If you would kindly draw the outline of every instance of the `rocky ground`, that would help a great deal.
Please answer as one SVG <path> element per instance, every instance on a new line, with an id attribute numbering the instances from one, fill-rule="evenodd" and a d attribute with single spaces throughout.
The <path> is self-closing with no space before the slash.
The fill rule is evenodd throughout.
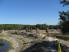
<path id="1" fill-rule="evenodd" d="M 23 50 L 29 47 L 34 44 L 34 43 L 38 40 L 34 38 L 21 35 L 18 35 L 9 33 L 3 32 L 4 33 L 0 33 L 0 39 L 3 39 L 7 40 L 12 43 L 13 50 L 12 48 L 9 52 L 13 52 L 11 51 L 16 52 L 21 52 L 21 50 Z"/>
<path id="2" fill-rule="evenodd" d="M 53 44 L 54 42 L 53 41 L 60 40 L 62 44 L 63 43 L 65 45 L 64 49 L 68 48 L 69 49 L 68 46 L 69 45 L 69 42 L 68 41 L 67 42 L 63 40 L 61 40 L 56 38 L 53 38 L 53 37 L 44 37 L 44 38 L 41 37 L 40 38 L 34 37 L 33 36 L 28 36 L 28 35 L 27 36 L 25 34 L 11 34 L 11 33 L 6 33 L 6 32 L 4 32 L 0 34 L 0 39 L 4 39 L 10 41 L 11 42 L 14 49 L 12 49 L 9 52 L 40 52 L 40 50 L 42 50 L 42 52 L 49 52 L 51 49 L 52 51 L 57 52 L 57 51 L 54 51 L 57 50 L 57 46 L 56 49 L 54 49 L 55 46 L 57 45 L 54 46 L 54 47 L 52 45 L 55 45 Z M 39 48 L 39 47 L 41 47 Z M 53 48 L 53 49 L 52 48 Z M 38 50 L 37 50 L 38 49 Z M 64 50 L 65 51 L 65 50 Z M 69 50 L 68 50 L 69 51 Z M 67 51 L 66 52 L 67 52 Z"/>

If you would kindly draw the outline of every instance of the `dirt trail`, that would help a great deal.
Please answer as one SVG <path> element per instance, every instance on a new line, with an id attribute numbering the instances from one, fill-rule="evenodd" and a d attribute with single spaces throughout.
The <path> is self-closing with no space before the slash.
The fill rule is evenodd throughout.
<path id="1" fill-rule="evenodd" d="M 64 41 L 66 40 L 59 39 L 55 37 L 47 37 L 45 38 L 49 41 L 54 41 L 58 40 L 56 41 L 60 40 L 60 44 L 61 43 L 67 46 L 68 48 L 69 46 L 69 41 Z"/>

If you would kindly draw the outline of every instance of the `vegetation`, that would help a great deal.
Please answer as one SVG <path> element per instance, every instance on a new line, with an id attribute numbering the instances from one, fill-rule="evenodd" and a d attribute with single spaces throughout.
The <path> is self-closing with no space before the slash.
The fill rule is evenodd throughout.
<path id="1" fill-rule="evenodd" d="M 41 24 L 31 25 L 27 25 L 15 24 L 0 24 L 0 30 L 18 30 L 31 29 L 37 29 L 38 28 L 42 30 L 46 30 L 48 28 L 53 29 L 57 29 L 61 27 L 58 25 L 51 25 Z"/>
<path id="2" fill-rule="evenodd" d="M 61 29 L 63 33 L 64 34 L 69 33 L 69 11 L 64 11 L 66 12 L 63 11 L 61 12 L 60 13 L 60 23 Z M 69 7 L 69 1 L 65 0 L 64 0 L 60 2 L 62 3 L 60 4 L 63 4 L 63 6 L 68 5 Z"/>

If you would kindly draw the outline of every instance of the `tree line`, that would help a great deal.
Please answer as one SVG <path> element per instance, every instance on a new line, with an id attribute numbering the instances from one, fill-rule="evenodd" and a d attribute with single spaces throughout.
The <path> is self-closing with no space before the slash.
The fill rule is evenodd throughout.
<path id="1" fill-rule="evenodd" d="M 41 24 L 32 25 L 28 25 L 16 24 L 0 24 L 0 30 L 18 30 L 31 29 L 37 29 L 37 28 L 42 30 L 46 30 L 47 28 L 52 29 L 59 29 L 61 27 L 58 25 L 53 25 Z"/>

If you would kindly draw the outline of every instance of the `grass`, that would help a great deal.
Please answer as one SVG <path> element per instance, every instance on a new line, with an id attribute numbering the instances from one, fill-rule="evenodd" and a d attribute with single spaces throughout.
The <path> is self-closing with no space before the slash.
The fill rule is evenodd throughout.
<path id="1" fill-rule="evenodd" d="M 3 40 L 8 41 L 12 46 L 13 44 L 8 40 L 4 39 L 0 39 L 1 40 Z M 0 34 L 0 37 L 4 37 L 5 35 L 4 34 Z M 9 37 L 9 36 L 8 35 L 8 37 Z"/>
<path id="2" fill-rule="evenodd" d="M 3 40 L 8 42 L 11 46 L 13 45 L 9 40 L 1 39 L 0 40 L 3 41 Z"/>
<path id="3" fill-rule="evenodd" d="M 6 36 L 4 34 L 0 34 L 0 37 Z"/>
<path id="4" fill-rule="evenodd" d="M 2 43 L 3 41 L 4 40 L 0 39 L 0 46 L 4 46 L 4 43 Z"/>

